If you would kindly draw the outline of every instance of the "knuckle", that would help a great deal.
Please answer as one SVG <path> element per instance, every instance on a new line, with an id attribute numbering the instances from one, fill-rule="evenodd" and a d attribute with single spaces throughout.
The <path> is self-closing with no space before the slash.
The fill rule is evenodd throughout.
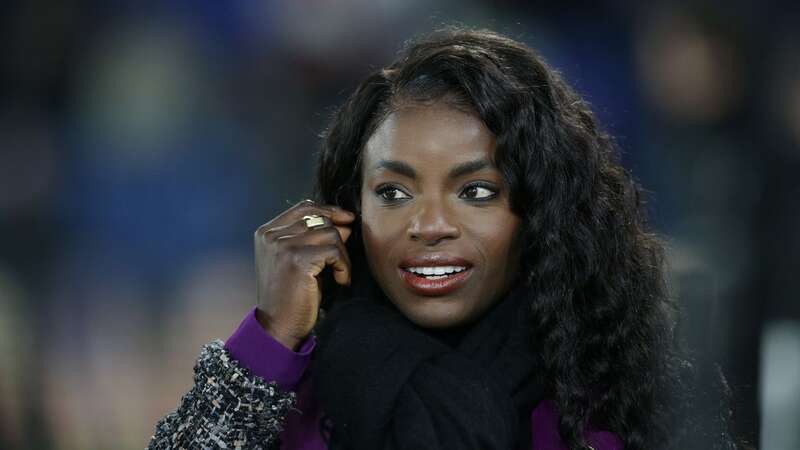
<path id="1" fill-rule="evenodd" d="M 338 257 L 341 257 L 341 250 L 339 246 L 335 244 L 328 244 L 324 246 L 326 254 Z"/>
<path id="2" fill-rule="evenodd" d="M 308 236 L 309 242 L 313 242 L 321 244 L 328 242 L 329 238 L 330 238 L 328 228 L 330 228 L 326 225 L 321 225 L 312 228 L 308 228 L 305 235 Z"/>
<path id="3" fill-rule="evenodd" d="M 289 262 L 292 267 L 297 268 L 304 266 L 306 259 L 305 255 L 301 252 L 295 248 L 290 252 L 288 254 Z"/>
<path id="4" fill-rule="evenodd" d="M 320 228 L 320 233 L 324 235 L 326 237 L 336 242 L 339 238 L 339 234 L 337 230 L 331 225 L 326 223 L 326 226 Z"/>
<path id="5" fill-rule="evenodd" d="M 275 247 L 271 250 L 275 257 L 281 259 L 279 260 L 284 260 L 291 257 L 295 252 L 294 245 L 290 243 L 285 240 L 277 239 L 279 240 L 272 241 Z"/>
<path id="6" fill-rule="evenodd" d="M 300 205 L 296 210 L 298 214 L 303 215 L 308 215 L 312 214 L 316 212 L 316 208 L 312 205 L 307 205 L 303 204 L 305 205 Z"/>
<path id="7" fill-rule="evenodd" d="M 274 228 L 269 228 L 262 233 L 262 236 L 267 240 L 275 242 L 280 242 L 278 230 Z"/>
<path id="8" fill-rule="evenodd" d="M 265 234 L 269 229 L 268 224 L 262 224 L 255 230 L 254 235 L 255 236 L 259 236 Z"/>
<path id="9" fill-rule="evenodd" d="M 303 199 L 295 205 L 295 208 L 299 210 L 307 210 L 315 207 L 317 205 L 316 204 L 313 200 L 309 199 Z"/>

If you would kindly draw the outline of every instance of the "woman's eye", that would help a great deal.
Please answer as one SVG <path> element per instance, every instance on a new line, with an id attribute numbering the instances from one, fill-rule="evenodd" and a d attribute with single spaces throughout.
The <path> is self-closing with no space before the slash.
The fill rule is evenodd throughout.
<path id="1" fill-rule="evenodd" d="M 466 187 L 463 191 L 464 196 L 468 198 L 482 200 L 493 198 L 497 193 L 493 188 L 486 187 L 479 185 L 472 185 Z"/>
<path id="2" fill-rule="evenodd" d="M 410 198 L 407 194 L 393 186 L 388 186 L 378 189 L 377 193 L 383 200 L 390 201 L 400 200 L 406 198 Z"/>

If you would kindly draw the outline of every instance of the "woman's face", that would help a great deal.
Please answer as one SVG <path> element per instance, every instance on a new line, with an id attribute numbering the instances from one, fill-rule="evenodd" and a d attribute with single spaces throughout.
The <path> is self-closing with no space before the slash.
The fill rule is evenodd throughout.
<path id="1" fill-rule="evenodd" d="M 364 151 L 361 203 L 363 241 L 370 270 L 383 291 L 404 315 L 417 325 L 428 328 L 445 328 L 467 324 L 481 316 L 491 305 L 504 295 L 516 279 L 519 263 L 518 233 L 521 221 L 510 209 L 508 188 L 494 163 L 495 138 L 479 118 L 442 104 L 405 106 L 390 114 L 368 141 Z"/>

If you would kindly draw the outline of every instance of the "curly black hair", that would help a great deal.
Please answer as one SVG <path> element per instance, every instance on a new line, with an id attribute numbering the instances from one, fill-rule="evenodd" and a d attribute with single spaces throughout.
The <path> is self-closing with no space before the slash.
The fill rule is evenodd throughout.
<path id="1" fill-rule="evenodd" d="M 691 364 L 678 347 L 674 336 L 677 308 L 664 283 L 664 244 L 648 227 L 640 188 L 620 163 L 615 141 L 600 128 L 589 106 L 536 51 L 521 43 L 491 31 L 449 26 L 408 42 L 394 63 L 371 73 L 337 111 L 324 133 L 313 194 L 317 201 L 359 212 L 363 146 L 389 112 L 407 102 L 441 102 L 476 113 L 496 136 L 496 163 L 511 190 L 511 209 L 522 218 L 525 236 L 521 272 L 533 288 L 531 306 L 549 391 L 559 410 L 561 437 L 571 450 L 585 447 L 582 431 L 589 422 L 619 434 L 627 449 L 686 448 L 679 442 L 689 429 L 682 409 L 691 404 L 690 388 Z M 366 267 L 357 221 L 347 245 L 355 274 Z"/>

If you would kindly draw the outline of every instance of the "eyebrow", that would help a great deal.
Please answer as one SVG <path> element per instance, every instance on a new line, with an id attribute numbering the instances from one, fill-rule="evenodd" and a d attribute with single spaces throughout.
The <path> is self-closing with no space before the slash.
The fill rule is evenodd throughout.
<path id="1" fill-rule="evenodd" d="M 486 158 L 460 163 L 452 167 L 448 173 L 448 178 L 453 179 L 475 172 L 488 167 L 492 167 L 492 165 Z M 414 168 L 402 161 L 381 159 L 375 166 L 375 170 L 381 169 L 385 169 L 407 177 L 416 180 L 417 174 Z"/>

